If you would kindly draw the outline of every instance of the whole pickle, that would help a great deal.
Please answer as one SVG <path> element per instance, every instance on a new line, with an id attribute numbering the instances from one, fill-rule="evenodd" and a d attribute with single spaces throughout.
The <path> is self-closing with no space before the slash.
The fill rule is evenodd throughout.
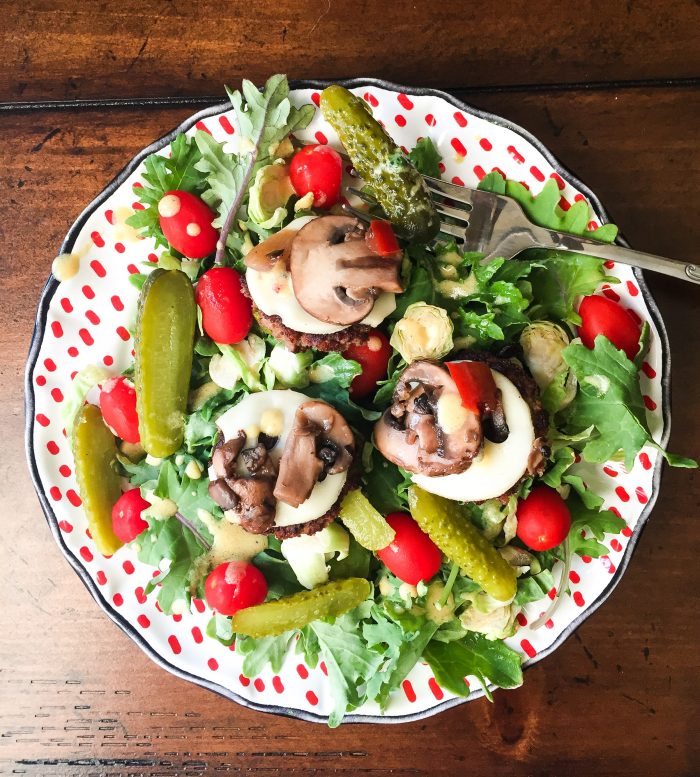
<path id="1" fill-rule="evenodd" d="M 193 355 L 193 341 L 196 322 L 196 307 L 192 285 L 188 277 L 179 270 L 156 269 L 150 275 L 142 288 L 139 300 L 135 339 L 135 369 L 134 376 L 142 447 L 153 456 L 162 458 L 174 453 L 182 444 L 184 433 L 184 414 L 186 410 Z"/>
<path id="2" fill-rule="evenodd" d="M 233 632 L 253 637 L 275 636 L 291 629 L 298 629 L 313 621 L 328 617 L 336 617 L 353 609 L 366 600 L 370 593 L 370 585 L 367 580 L 359 578 L 348 578 L 327 583 L 308 591 L 303 591 L 266 603 L 241 610 L 232 617 Z"/>
<path id="3" fill-rule="evenodd" d="M 104 422 L 99 407 L 88 404 L 82 407 L 76 418 L 72 441 L 76 477 L 80 494 L 91 535 L 99 551 L 104 555 L 111 555 L 124 544 L 114 534 L 112 526 L 112 508 L 121 495 L 120 480 L 114 467 L 117 457 L 116 439 Z"/>
<path id="4" fill-rule="evenodd" d="M 408 488 L 408 499 L 412 517 L 449 559 L 458 564 L 464 573 L 477 583 L 492 597 L 501 601 L 510 601 L 516 593 L 517 584 L 515 571 L 483 535 L 460 510 L 458 504 L 442 497 L 431 494 L 415 486 Z"/>
<path id="5" fill-rule="evenodd" d="M 369 185 L 384 211 L 401 236 L 420 242 L 429 242 L 437 235 L 439 228 L 439 217 L 422 177 L 404 153 L 371 114 L 365 102 L 342 86 L 332 85 L 321 92 L 320 104 L 323 116 L 334 128 L 360 176 Z"/>

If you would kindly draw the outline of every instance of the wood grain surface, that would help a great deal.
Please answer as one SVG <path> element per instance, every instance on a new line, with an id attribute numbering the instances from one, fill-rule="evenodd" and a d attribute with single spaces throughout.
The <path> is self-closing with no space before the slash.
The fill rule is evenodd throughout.
<path id="1" fill-rule="evenodd" d="M 491 775 L 498 777 L 585 775 L 691 777 L 700 773 L 700 654 L 698 650 L 700 477 L 697 472 L 666 471 L 659 500 L 629 568 L 614 594 L 560 649 L 528 671 L 522 689 L 497 693 L 493 706 L 482 699 L 420 722 L 391 726 L 346 725 L 333 732 L 319 725 L 249 711 L 170 675 L 153 664 L 99 609 L 54 545 L 29 480 L 24 457 L 22 376 L 38 297 L 63 236 L 79 212 L 137 152 L 193 112 L 182 108 L 0 113 L 0 381 L 0 474 L 3 533 L 0 549 L 0 773 L 52 776 L 251 774 Z M 693 41 L 698 4 L 683 1 L 660 9 L 651 3 L 556 5 L 557 25 L 553 2 L 518 17 L 518 3 L 444 4 L 442 13 L 427 13 L 414 3 L 352 4 L 321 3 L 224 3 L 126 2 L 117 5 L 58 2 L 2 3 L 5 43 L 0 49 L 0 100 L 215 94 L 224 78 L 233 82 L 242 74 L 260 78 L 279 68 L 299 77 L 375 74 L 407 83 L 466 88 L 471 103 L 523 124 L 597 192 L 633 246 L 697 261 L 700 230 L 698 214 L 700 87 L 660 85 L 549 90 L 542 83 L 590 80 L 678 78 L 700 74 L 699 52 Z M 673 450 L 700 457 L 700 417 L 695 410 L 700 376 L 700 298 L 696 288 L 673 279 L 647 277 L 669 330 L 673 362 Z M 540 84 L 523 92 L 475 91 L 472 87 L 508 83 Z M 364 19 L 359 41 L 348 42 L 345 30 L 352 16 Z M 458 20 L 463 26 L 436 49 L 430 43 Z"/>
<path id="2" fill-rule="evenodd" d="M 258 81 L 275 72 L 286 72 L 298 78 L 342 78 L 373 75 L 407 84 L 445 88 L 475 86 L 682 78 L 698 76 L 700 8 L 695 0 L 623 0 L 570 2 L 539 0 L 525 4 L 521 0 L 481 1 L 398 2 L 389 0 L 275 0 L 269 3 L 246 0 L 125 0 L 118 2 L 77 2 L 73 0 L 4 1 L 0 40 L 0 100 L 51 99 L 167 95 L 220 94 L 223 83 L 237 83 L 242 76 Z"/>

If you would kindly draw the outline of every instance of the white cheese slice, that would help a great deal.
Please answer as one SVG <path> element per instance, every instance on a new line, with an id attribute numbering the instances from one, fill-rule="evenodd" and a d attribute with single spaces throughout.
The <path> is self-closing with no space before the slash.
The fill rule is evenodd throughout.
<path id="1" fill-rule="evenodd" d="M 509 431 L 508 438 L 501 444 L 485 440 L 482 452 L 465 472 L 443 476 L 412 475 L 413 482 L 424 490 L 451 500 L 467 502 L 487 500 L 501 495 L 514 486 L 525 473 L 535 436 L 530 409 L 513 383 L 500 372 L 491 370 L 497 386 L 501 391 L 504 412 Z"/>
<path id="2" fill-rule="evenodd" d="M 248 268 L 246 272 L 246 280 L 250 294 L 257 308 L 269 316 L 278 315 L 286 327 L 299 332 L 324 335 L 342 331 L 345 327 L 320 321 L 302 308 L 294 294 L 291 273 L 278 262 L 272 270 L 263 272 Z M 360 322 L 375 328 L 396 309 L 395 294 L 388 292 L 383 292 L 378 296 L 370 313 Z M 303 217 L 292 222 L 284 230 L 297 231 L 315 217 Z"/>
<path id="3" fill-rule="evenodd" d="M 282 414 L 281 431 L 278 442 L 270 452 L 270 456 L 277 464 L 285 448 L 287 438 L 293 426 L 294 418 L 298 407 L 310 399 L 303 394 L 290 390 L 272 390 L 251 394 L 221 416 L 216 422 L 226 441 L 237 435 L 238 431 L 253 426 L 259 427 L 264 414 L 270 411 L 278 411 Z M 315 485 L 308 499 L 297 507 L 293 507 L 277 500 L 275 520 L 275 525 L 281 527 L 304 523 L 317 519 L 326 513 L 338 499 L 347 478 L 347 471 L 337 474 L 329 475 L 321 482 Z M 248 440 L 247 446 L 254 444 L 256 440 Z M 210 469 L 210 478 L 217 476 Z"/>

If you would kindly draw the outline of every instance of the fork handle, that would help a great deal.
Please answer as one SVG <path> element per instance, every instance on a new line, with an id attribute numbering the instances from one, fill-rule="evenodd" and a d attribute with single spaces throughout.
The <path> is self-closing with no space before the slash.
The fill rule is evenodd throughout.
<path id="1" fill-rule="evenodd" d="M 667 258 L 627 248 L 623 246 L 613 245 L 541 228 L 533 229 L 533 235 L 539 247 L 561 249 L 575 252 L 621 263 L 664 274 L 695 283 L 700 285 L 700 269 L 697 265 Z"/>

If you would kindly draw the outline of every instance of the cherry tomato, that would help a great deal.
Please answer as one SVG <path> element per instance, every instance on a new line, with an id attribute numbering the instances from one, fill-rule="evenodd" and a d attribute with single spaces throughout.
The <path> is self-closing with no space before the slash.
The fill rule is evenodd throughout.
<path id="1" fill-rule="evenodd" d="M 310 145 L 299 150 L 292 158 L 290 165 L 290 178 L 293 187 L 298 196 L 302 197 L 311 191 L 314 195 L 313 207 L 327 209 L 339 201 L 343 170 L 342 160 L 339 154 L 332 148 L 326 145 Z"/>
<path id="2" fill-rule="evenodd" d="M 116 436 L 129 443 L 136 443 L 140 442 L 136 404 L 136 393 L 132 383 L 124 377 L 109 378 L 102 386 L 99 402 L 104 421 Z"/>
<path id="3" fill-rule="evenodd" d="M 379 255 L 385 257 L 396 256 L 401 250 L 392 227 L 388 221 L 375 219 L 370 222 L 369 228 L 365 234 L 365 239 L 370 250 Z"/>
<path id="4" fill-rule="evenodd" d="M 148 528 L 148 524 L 141 516 L 142 511 L 151 506 L 148 502 L 142 498 L 139 488 L 134 488 L 123 493 L 112 508 L 112 524 L 114 533 L 118 539 L 125 543 L 132 541 L 141 533 Z"/>
<path id="5" fill-rule="evenodd" d="M 584 345 L 593 350 L 596 336 L 601 334 L 608 338 L 615 347 L 624 351 L 629 359 L 633 360 L 639 350 L 640 326 L 628 311 L 614 301 L 602 296 L 591 295 L 583 298 L 578 311 L 583 321 L 579 329 L 579 334 Z"/>
<path id="6" fill-rule="evenodd" d="M 352 345 L 342 353 L 344 358 L 358 361 L 363 371 L 352 380 L 349 391 L 351 398 L 355 400 L 363 398 L 373 393 L 379 380 L 386 378 L 388 362 L 392 352 L 388 338 L 380 331 L 375 329 L 371 331 L 365 343 Z"/>
<path id="7" fill-rule="evenodd" d="M 205 582 L 205 594 L 206 602 L 212 610 L 224 615 L 232 615 L 243 609 L 260 604 L 265 600 L 268 589 L 266 579 L 260 570 L 251 563 L 243 561 L 233 561 L 220 564 L 209 574 Z"/>
<path id="8" fill-rule="evenodd" d="M 242 292 L 240 275 L 235 269 L 227 267 L 215 267 L 204 273 L 199 280 L 195 291 L 196 301 L 202 312 L 202 322 L 204 330 L 215 342 L 223 344 L 234 344 L 240 342 L 248 333 L 252 324 L 252 303 Z"/>
<path id="9" fill-rule="evenodd" d="M 203 200 L 190 192 L 179 190 L 167 191 L 158 203 L 159 221 L 163 234 L 173 248 L 188 258 L 199 259 L 205 258 L 215 251 L 219 233 L 212 225 L 216 215 Z"/>
<path id="10" fill-rule="evenodd" d="M 567 536 L 571 525 L 571 518 L 569 510 L 565 502 L 556 490 L 544 485 L 539 485 L 532 489 L 528 497 L 519 501 L 517 508 L 517 535 L 525 545 L 533 550 L 540 551 L 548 550 L 561 544 Z"/>
<path id="11" fill-rule="evenodd" d="M 422 580 L 428 581 L 439 571 L 442 561 L 442 553 L 426 533 L 421 530 L 410 514 L 403 512 L 398 512 L 387 515 L 386 520 L 395 532 L 395 538 L 389 546 L 377 552 L 379 558 L 396 577 L 411 585 L 415 585 Z"/>
<path id="12" fill-rule="evenodd" d="M 446 366 L 458 389 L 463 406 L 472 412 L 478 414 L 486 410 L 495 410 L 497 403 L 497 388 L 491 370 L 487 364 L 483 362 L 458 361 L 460 362 L 447 362 Z"/>

